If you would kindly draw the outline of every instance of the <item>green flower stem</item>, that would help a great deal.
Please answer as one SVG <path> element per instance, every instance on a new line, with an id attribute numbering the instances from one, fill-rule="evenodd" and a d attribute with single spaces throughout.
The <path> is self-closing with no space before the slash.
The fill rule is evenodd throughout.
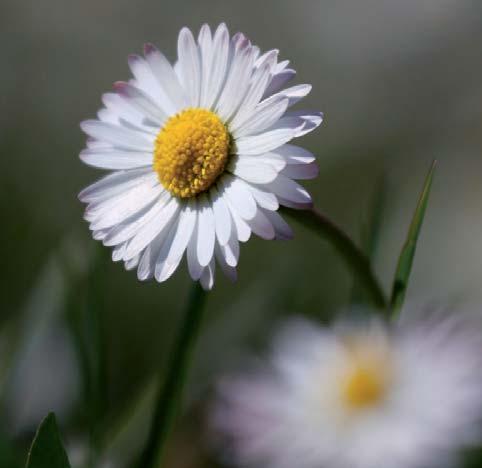
<path id="1" fill-rule="evenodd" d="M 285 208 L 280 208 L 281 212 L 285 215 L 297 221 L 313 231 L 332 245 L 345 262 L 346 264 L 358 278 L 360 285 L 364 287 L 373 305 L 380 309 L 386 309 L 387 300 L 383 291 L 373 271 L 368 257 L 362 252 L 345 232 L 329 219 L 315 209 L 309 210 L 297 210 Z"/>
<path id="2" fill-rule="evenodd" d="M 196 339 L 200 329 L 203 308 L 206 298 L 206 294 L 198 283 L 194 283 L 188 302 L 184 319 L 173 349 L 165 381 L 161 385 L 159 392 L 148 438 L 145 448 L 141 456 L 138 468 L 160 468 L 167 439 L 180 407 L 183 389 L 191 360 Z"/>

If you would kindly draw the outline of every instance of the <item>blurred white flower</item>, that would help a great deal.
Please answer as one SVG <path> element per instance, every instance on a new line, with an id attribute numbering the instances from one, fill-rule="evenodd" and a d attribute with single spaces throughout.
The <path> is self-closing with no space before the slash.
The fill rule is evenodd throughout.
<path id="1" fill-rule="evenodd" d="M 96 167 L 116 171 L 80 192 L 80 199 L 88 205 L 85 216 L 96 239 L 113 248 L 113 260 L 123 260 L 127 269 L 137 269 L 140 281 L 154 277 L 160 282 L 169 278 L 177 268 L 185 252 L 191 277 L 209 290 L 214 284 L 215 261 L 231 279 L 235 279 L 239 252 L 239 242 L 247 242 L 252 232 L 265 239 L 291 238 L 291 230 L 277 212 L 279 204 L 296 208 L 311 207 L 311 196 L 293 180 L 315 178 L 318 169 L 313 154 L 288 142 L 315 129 L 322 121 L 322 113 L 310 111 L 288 111 L 289 107 L 307 95 L 312 86 L 304 84 L 281 89 L 295 74 L 286 61 L 278 62 L 278 50 L 271 50 L 263 54 L 240 32 L 231 38 L 225 25 L 221 24 L 213 35 L 208 25 L 202 27 L 196 42 L 190 30 L 184 27 L 179 33 L 177 62 L 173 67 L 161 52 L 149 44 L 145 46 L 145 57 L 131 56 L 128 62 L 135 79 L 115 84 L 116 93 L 103 94 L 104 108 L 99 111 L 97 120 L 84 121 L 81 127 L 90 138 L 80 156 L 85 163 Z"/>
<path id="2" fill-rule="evenodd" d="M 330 329 L 301 321 L 288 325 L 277 339 L 269 363 L 250 373 L 220 381 L 219 396 L 212 410 L 211 421 L 216 439 L 224 449 L 229 461 L 244 466 L 283 468 L 419 468 L 447 466 L 454 462 L 459 448 L 482 441 L 480 426 L 482 411 L 482 343 L 479 331 L 460 317 L 445 317 L 441 320 L 415 320 L 390 326 L 374 318 L 364 322 L 347 322 Z"/>
<path id="3" fill-rule="evenodd" d="M 68 289 L 63 262 L 67 257 L 71 265 L 75 264 L 72 254 L 65 258 L 58 252 L 54 252 L 50 257 L 38 276 L 35 284 L 31 291 L 25 293 L 26 299 L 17 322 L 11 324 L 14 328 L 4 328 L 0 336 L 0 351 L 3 363 L 8 362 L 7 368 L 0 371 L 0 389 L 5 392 L 3 396 L 5 407 L 6 426 L 11 434 L 17 437 L 21 434 L 35 430 L 42 419 L 51 411 L 55 412 L 60 423 L 68 419 L 81 395 L 81 376 L 76 353 L 70 334 L 62 317 L 64 302 Z M 75 241 L 68 239 L 65 243 L 74 252 L 81 250 Z M 77 265 L 80 272 L 83 266 Z"/>
<path id="4" fill-rule="evenodd" d="M 71 465 L 75 467 L 83 467 L 92 466 L 92 462 L 90 460 L 92 449 L 88 440 L 80 439 L 73 439 L 68 443 L 66 448 Z M 103 455 L 100 460 L 96 460 L 95 467 L 98 468 L 119 468 L 125 466 L 125 464 L 116 462 L 110 458 Z"/>

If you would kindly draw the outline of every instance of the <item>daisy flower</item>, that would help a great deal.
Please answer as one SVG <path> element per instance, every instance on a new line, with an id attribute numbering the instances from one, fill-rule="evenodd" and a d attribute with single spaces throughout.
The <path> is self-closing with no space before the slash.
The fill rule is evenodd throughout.
<path id="1" fill-rule="evenodd" d="M 459 317 L 437 321 L 413 321 L 390 326 L 376 320 L 327 328 L 301 321 L 286 327 L 277 339 L 269 362 L 244 375 L 224 378 L 219 384 L 219 398 L 213 406 L 212 425 L 229 461 L 242 466 L 270 468 L 419 468 L 450 466 L 456 459 L 457 449 L 470 444 L 482 442 L 481 426 L 482 418 L 482 341 L 479 333 Z"/>
<path id="2" fill-rule="evenodd" d="M 135 55 L 129 57 L 129 66 L 133 76 L 130 81 L 115 83 L 115 92 L 102 95 L 103 106 L 96 119 L 82 122 L 81 127 L 88 136 L 87 147 L 79 155 L 86 164 L 113 172 L 82 191 L 78 198 L 87 204 L 85 215 L 94 238 L 113 248 L 113 261 L 124 261 L 126 269 L 137 269 L 138 279 L 144 280 L 154 277 L 159 283 L 169 278 L 177 268 L 186 252 L 189 274 L 206 289 L 212 289 L 216 262 L 231 279 L 235 279 L 239 253 L 239 242 L 247 242 L 252 232 L 265 239 L 287 239 L 293 237 L 290 228 L 277 212 L 280 204 L 294 208 L 311 207 L 311 197 L 294 179 L 308 179 L 317 176 L 317 165 L 311 153 L 288 142 L 315 129 L 322 121 L 320 112 L 288 110 L 291 106 L 309 93 L 311 86 L 306 84 L 283 88 L 295 74 L 286 61 L 278 61 L 278 50 L 263 53 L 240 32 L 230 38 L 227 27 L 222 23 L 213 34 L 206 24 L 201 29 L 196 42 L 190 29 L 182 28 L 178 40 L 178 59 L 173 66 L 154 45 L 146 44 L 143 57 Z"/>

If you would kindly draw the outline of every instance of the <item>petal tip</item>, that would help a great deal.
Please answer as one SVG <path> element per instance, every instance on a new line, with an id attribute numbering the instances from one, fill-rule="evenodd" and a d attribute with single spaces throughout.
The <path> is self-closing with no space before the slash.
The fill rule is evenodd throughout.
<path id="1" fill-rule="evenodd" d="M 140 59 L 142 58 L 135 54 L 129 54 L 127 59 L 129 64 L 134 64 L 140 61 Z"/>
<path id="2" fill-rule="evenodd" d="M 118 92 L 119 93 L 124 93 L 128 85 L 128 83 L 124 81 L 115 81 L 113 85 L 114 90 Z"/>
<path id="3" fill-rule="evenodd" d="M 92 123 L 96 121 L 95 119 L 86 119 L 88 120 L 81 121 L 79 125 L 81 129 L 84 133 L 88 133 L 88 130 Z"/>
<path id="4" fill-rule="evenodd" d="M 147 56 L 151 54 L 156 53 L 158 50 L 156 46 L 152 43 L 148 42 L 149 43 L 145 43 L 143 47 L 144 54 Z"/>

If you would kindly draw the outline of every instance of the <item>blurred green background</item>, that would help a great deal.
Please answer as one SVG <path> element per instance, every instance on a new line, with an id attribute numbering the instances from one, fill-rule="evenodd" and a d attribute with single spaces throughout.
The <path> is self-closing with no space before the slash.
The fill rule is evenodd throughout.
<path id="1" fill-rule="evenodd" d="M 359 242 L 382 185 L 382 223 L 374 260 L 377 273 L 388 291 L 402 241 L 429 165 L 433 158 L 440 160 L 408 292 L 408 302 L 479 302 L 482 298 L 482 58 L 482 2 L 464 0 L 380 1 L 194 0 L 186 1 L 128 0 L 2 0 L 0 6 L 0 110 L 0 197 L 1 221 L 0 318 L 0 388 L 1 394 L 0 467 L 22 467 L 27 446 L 38 423 L 51 409 L 57 412 L 73 466 L 84 466 L 99 451 L 105 467 L 123 467 L 139 447 L 146 432 L 156 373 L 164 365 L 191 286 L 185 266 L 167 284 L 139 284 L 135 274 L 110 261 L 108 252 L 91 239 L 76 193 L 102 174 L 81 164 L 77 156 L 85 143 L 78 122 L 96 115 L 102 93 L 111 89 L 112 82 L 128 78 L 127 54 L 140 52 L 144 42 L 153 42 L 173 60 L 177 35 L 183 25 L 198 31 L 202 23 L 226 22 L 231 32 L 242 31 L 264 50 L 277 47 L 297 71 L 296 83 L 313 83 L 313 90 L 302 106 L 325 112 L 325 121 L 317 131 L 298 142 L 318 155 L 321 176 L 307 184 L 319 209 L 331 216 Z M 279 318 L 294 313 L 326 318 L 348 303 L 353 280 L 331 248 L 300 226 L 295 224 L 296 240 L 289 242 L 266 242 L 255 238 L 242 247 L 238 281 L 234 286 L 218 274 L 213 292 L 209 295 L 205 323 L 189 385 L 184 415 L 170 444 L 168 466 L 179 468 L 214 466 L 202 422 L 216 376 L 235 365 L 245 350 L 262 348 Z"/>

